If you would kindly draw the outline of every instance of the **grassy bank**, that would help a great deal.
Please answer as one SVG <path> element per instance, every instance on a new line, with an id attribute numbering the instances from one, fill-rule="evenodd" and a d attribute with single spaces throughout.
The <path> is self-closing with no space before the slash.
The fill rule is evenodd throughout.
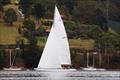
<path id="1" fill-rule="evenodd" d="M 16 42 L 16 37 L 19 36 L 18 31 L 17 33 L 17 28 L 15 27 L 7 26 L 1 23 L 0 24 L 0 44 L 5 44 L 3 45 L 10 44 L 15 44 Z"/>
<path id="2" fill-rule="evenodd" d="M 91 40 L 87 40 L 75 39 L 69 39 L 69 41 L 70 47 L 75 48 L 82 48 L 89 49 L 94 47 L 94 40 L 89 39 Z M 39 37 L 38 40 L 38 45 L 43 46 L 45 45 L 47 38 L 43 37 Z"/>
<path id="3" fill-rule="evenodd" d="M 0 24 L 0 44 L 4 45 L 11 44 L 15 44 L 16 43 L 16 39 L 19 35 L 20 36 L 17 31 L 17 27 L 14 27 L 17 25 L 11 26 L 7 26 L 1 23 Z M 94 41 L 92 40 L 88 40 L 74 39 L 69 39 L 69 42 L 71 47 L 82 48 L 93 48 L 94 46 Z M 43 37 L 39 37 L 38 40 L 38 45 L 43 46 L 45 45 L 47 38 Z M 25 44 L 27 42 L 25 39 Z"/>

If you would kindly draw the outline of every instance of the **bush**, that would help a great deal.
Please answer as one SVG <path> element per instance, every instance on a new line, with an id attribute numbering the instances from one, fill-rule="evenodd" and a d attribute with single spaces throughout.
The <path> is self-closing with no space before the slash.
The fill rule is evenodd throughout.
<path id="1" fill-rule="evenodd" d="M 69 38 L 79 38 L 80 36 L 80 28 L 79 24 L 74 23 L 76 22 L 69 22 L 71 21 L 67 22 L 66 21 L 65 26 L 66 30 Z"/>
<path id="2" fill-rule="evenodd" d="M 26 47 L 23 54 L 22 53 L 22 57 L 24 61 L 26 67 L 29 68 L 33 68 L 37 67 L 41 54 L 39 53 L 42 53 L 42 49 L 37 46 L 33 49 L 32 49 L 28 47 Z"/>
<path id="3" fill-rule="evenodd" d="M 5 14 L 4 19 L 5 23 L 12 25 L 14 21 L 18 20 L 17 19 L 17 16 L 15 11 L 11 8 L 9 8 L 6 12 L 5 10 Z"/>
<path id="4" fill-rule="evenodd" d="M 36 36 L 46 36 L 46 27 L 44 26 L 40 26 L 39 29 L 36 30 Z"/>
<path id="5" fill-rule="evenodd" d="M 0 51 L 0 69 L 3 68 L 4 64 L 4 53 L 1 49 Z"/>
<path id="6" fill-rule="evenodd" d="M 119 66 L 120 62 L 120 56 L 113 56 L 110 60 L 110 64 L 114 66 L 114 67 L 117 66 L 115 67 Z"/>

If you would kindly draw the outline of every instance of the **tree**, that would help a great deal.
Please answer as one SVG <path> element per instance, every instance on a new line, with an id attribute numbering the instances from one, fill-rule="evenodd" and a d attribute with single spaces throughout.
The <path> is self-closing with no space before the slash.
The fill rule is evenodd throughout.
<path id="1" fill-rule="evenodd" d="M 42 18 L 45 13 L 45 10 L 43 6 L 39 3 L 37 3 L 36 5 L 35 3 L 34 10 L 34 14 L 36 18 L 37 24 L 41 26 L 41 24 L 39 20 L 41 18 Z"/>
<path id="2" fill-rule="evenodd" d="M 120 50 L 120 34 L 118 34 L 115 39 L 115 45 L 114 43 L 116 50 L 117 51 L 119 52 Z"/>
<path id="3" fill-rule="evenodd" d="M 11 0 L 0 0 L 0 4 L 1 3 L 4 5 L 9 4 Z"/>
<path id="4" fill-rule="evenodd" d="M 20 0 L 19 4 L 21 5 L 18 7 L 22 9 L 22 13 L 24 14 L 25 18 L 29 17 L 29 16 L 32 11 L 33 6 L 34 2 L 34 0 Z"/>
<path id="5" fill-rule="evenodd" d="M 45 12 L 44 15 L 46 18 L 53 18 L 54 6 L 56 2 L 56 0 L 35 0 L 35 2 L 34 0 L 35 4 L 41 4 L 41 6 L 43 6 L 45 11 L 43 12 Z"/>
<path id="6" fill-rule="evenodd" d="M 17 16 L 15 11 L 11 8 L 9 8 L 6 12 L 5 10 L 5 14 L 4 19 L 5 23 L 12 25 L 14 21 L 18 20 L 17 19 Z"/>
<path id="7" fill-rule="evenodd" d="M 0 2 L 0 11 L 3 11 L 3 6 Z"/>
<path id="8" fill-rule="evenodd" d="M 45 13 L 44 7 L 40 4 L 38 3 L 39 4 L 35 4 L 34 8 L 35 10 L 35 14 L 34 12 L 36 19 L 37 19 L 41 18 L 41 16 L 42 18 Z"/>
<path id="9" fill-rule="evenodd" d="M 22 55 L 26 65 L 26 67 L 31 68 L 36 67 L 37 62 L 38 60 L 37 61 L 38 58 L 37 53 L 39 53 L 39 51 L 37 45 L 37 39 L 35 34 L 36 30 L 35 29 L 35 25 L 34 21 L 33 21 L 29 19 L 28 19 L 24 21 L 23 24 L 22 28 L 20 32 L 24 38 L 25 37 L 28 41 L 28 45 L 30 46 L 26 47 L 25 51 L 24 49 L 24 54 Z"/>
<path id="10" fill-rule="evenodd" d="M 80 21 L 82 23 L 94 23 L 95 20 L 93 20 L 96 8 L 98 4 L 97 5 L 96 0 L 74 0 L 75 4 L 74 8 L 73 6 L 73 11 L 71 8 L 73 20 L 76 21 Z"/>
<path id="11" fill-rule="evenodd" d="M 119 39 L 118 35 L 108 32 L 104 32 L 100 35 L 102 36 L 97 40 L 96 41 L 96 47 L 100 48 L 102 50 L 106 53 L 110 53 L 117 52 L 119 49 L 120 44 L 118 43 L 120 42 Z"/>
<path id="12" fill-rule="evenodd" d="M 69 21 L 65 23 L 67 34 L 68 32 L 68 37 L 71 38 L 80 38 L 80 28 L 79 24 L 77 24 L 74 22 L 69 22 Z"/>
<path id="13" fill-rule="evenodd" d="M 97 26 L 91 25 L 93 26 L 88 26 L 87 28 L 88 32 L 87 33 L 88 37 L 94 39 L 95 40 L 99 40 L 100 39 L 103 32 L 101 28 L 98 26 Z"/>
<path id="14" fill-rule="evenodd" d="M 0 19 L 4 18 L 3 17 L 3 13 L 4 9 L 3 11 L 3 6 L 0 2 Z"/>
<path id="15" fill-rule="evenodd" d="M 0 69 L 3 68 L 4 64 L 4 54 L 3 50 L 0 50 Z"/>
<path id="16" fill-rule="evenodd" d="M 29 40 L 28 41 L 29 45 L 32 47 L 36 46 L 37 42 L 37 40 L 35 34 L 35 25 L 34 21 L 33 21 L 29 19 L 27 21 L 26 19 L 23 23 L 23 27 L 22 25 L 24 36 L 25 37 Z"/>
<path id="17" fill-rule="evenodd" d="M 63 6 L 65 5 L 67 8 L 70 14 L 71 13 L 72 15 L 72 11 L 75 5 L 75 3 L 78 1 L 70 0 L 58 0 L 57 4 L 58 2 L 58 5 Z"/>
<path id="18" fill-rule="evenodd" d="M 108 31 L 108 21 L 107 20 L 104 16 L 101 10 L 99 9 L 100 8 L 96 9 L 96 21 L 99 26 L 100 24 L 101 29 L 105 31 Z"/>

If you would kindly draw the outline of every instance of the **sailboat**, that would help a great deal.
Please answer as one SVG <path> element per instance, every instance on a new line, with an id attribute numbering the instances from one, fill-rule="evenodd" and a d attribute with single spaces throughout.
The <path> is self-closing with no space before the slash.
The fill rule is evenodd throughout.
<path id="1" fill-rule="evenodd" d="M 82 68 L 82 70 L 90 71 L 94 71 L 99 70 L 100 71 L 104 71 L 106 69 L 99 68 L 99 69 L 94 67 L 94 55 L 93 58 L 93 65 L 91 66 L 89 66 L 89 53 L 87 51 L 87 67 L 86 68 Z M 92 53 L 95 54 L 97 54 L 97 52 Z"/>
<path id="2" fill-rule="evenodd" d="M 9 56 L 10 54 L 9 59 L 9 68 L 3 68 L 3 70 L 8 70 L 12 71 L 17 70 L 22 70 L 22 68 L 15 67 L 13 66 L 15 59 L 15 55 L 12 61 L 12 50 L 10 48 L 9 52 Z M 19 48 L 16 48 L 17 51 Z"/>
<path id="3" fill-rule="evenodd" d="M 37 68 L 35 68 L 35 70 L 50 71 L 75 71 L 75 69 L 71 69 L 71 63 L 70 50 L 67 36 L 63 22 L 59 12 L 57 6 L 55 6 L 54 21 L 50 32 L 45 46 L 40 60 Z"/>

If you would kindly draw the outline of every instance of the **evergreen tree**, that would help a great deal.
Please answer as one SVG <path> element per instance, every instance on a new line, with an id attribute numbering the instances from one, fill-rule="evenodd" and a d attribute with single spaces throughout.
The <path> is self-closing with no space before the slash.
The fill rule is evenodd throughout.
<path id="1" fill-rule="evenodd" d="M 8 4 L 12 1 L 10 0 L 0 0 L 0 3 L 4 5 Z"/>
<path id="2" fill-rule="evenodd" d="M 34 8 L 35 12 L 34 12 L 36 19 L 38 19 L 42 17 L 43 17 L 43 16 L 45 13 L 44 7 L 40 4 L 35 4 Z"/>
<path id="3" fill-rule="evenodd" d="M 24 50 L 24 54 L 22 55 L 26 65 L 26 67 L 31 68 L 36 67 L 38 59 L 37 53 L 40 52 L 38 50 L 37 43 L 37 39 L 35 33 L 35 25 L 34 21 L 33 21 L 29 19 L 27 21 L 26 19 L 23 23 L 21 34 L 22 32 L 24 38 L 25 37 L 28 41 L 28 45 L 30 46 L 26 47 L 26 50 Z"/>
<path id="4" fill-rule="evenodd" d="M 100 25 L 102 30 L 107 31 L 108 31 L 108 22 L 106 18 L 104 16 L 101 10 L 99 9 L 100 8 L 96 9 L 96 16 L 97 24 Z"/>
<path id="5" fill-rule="evenodd" d="M 9 9 L 6 11 L 5 10 L 5 14 L 4 19 L 5 23 L 12 25 L 14 21 L 18 20 L 17 19 L 17 16 L 15 11 L 11 8 Z"/>
<path id="6" fill-rule="evenodd" d="M 22 13 L 24 14 L 25 18 L 29 17 L 30 13 L 31 14 L 34 2 L 34 0 L 20 0 L 19 4 L 21 5 L 18 7 L 22 9 Z"/>
<path id="7" fill-rule="evenodd" d="M 32 20 L 28 19 L 29 20 L 25 20 L 23 24 L 24 33 L 23 31 L 24 35 L 24 38 L 25 36 L 28 40 L 29 45 L 32 47 L 36 46 L 37 42 L 37 40 L 35 34 L 35 24 Z"/>

